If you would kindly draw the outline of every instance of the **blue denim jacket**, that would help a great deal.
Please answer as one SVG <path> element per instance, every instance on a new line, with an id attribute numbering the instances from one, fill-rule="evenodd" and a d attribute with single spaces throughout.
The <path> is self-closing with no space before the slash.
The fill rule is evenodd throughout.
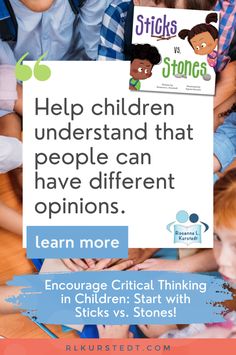
<path id="1" fill-rule="evenodd" d="M 221 164 L 221 171 L 224 171 L 236 157 L 236 112 L 234 112 L 229 115 L 221 126 L 219 126 L 214 135 L 214 153 L 215 155 L 218 159 Z"/>

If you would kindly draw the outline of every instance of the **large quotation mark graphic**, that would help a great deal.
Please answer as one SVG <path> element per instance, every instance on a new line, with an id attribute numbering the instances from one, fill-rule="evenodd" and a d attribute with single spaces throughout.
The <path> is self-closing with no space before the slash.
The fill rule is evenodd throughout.
<path id="1" fill-rule="evenodd" d="M 47 54 L 47 52 L 46 52 L 41 56 L 38 59 L 34 67 L 34 68 L 32 73 L 32 70 L 29 66 L 21 64 L 24 60 L 29 54 L 29 52 L 26 52 L 19 60 L 16 64 L 15 71 L 17 80 L 24 81 L 25 81 L 29 80 L 32 76 L 34 73 L 34 77 L 38 80 L 41 81 L 45 81 L 49 79 L 51 75 L 51 71 L 49 67 L 45 65 L 40 63 Z"/>

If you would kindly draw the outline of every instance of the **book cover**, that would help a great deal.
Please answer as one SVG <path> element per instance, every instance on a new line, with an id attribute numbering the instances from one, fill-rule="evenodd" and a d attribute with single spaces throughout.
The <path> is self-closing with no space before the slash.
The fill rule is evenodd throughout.
<path id="1" fill-rule="evenodd" d="M 217 12 L 207 11 L 169 9 L 150 7 L 146 7 L 134 6 L 134 14 L 132 44 L 130 50 L 131 63 L 129 84 L 130 90 L 137 91 L 150 91 L 208 95 L 214 95 L 215 91 L 215 69 L 217 62 L 218 28 L 219 16 Z"/>

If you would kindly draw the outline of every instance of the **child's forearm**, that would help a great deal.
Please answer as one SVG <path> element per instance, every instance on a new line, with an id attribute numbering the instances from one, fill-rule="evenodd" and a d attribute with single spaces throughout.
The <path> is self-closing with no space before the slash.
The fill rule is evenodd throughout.
<path id="1" fill-rule="evenodd" d="M 22 233 L 22 216 L 14 210 L 8 207 L 2 203 L 0 201 L 0 227 L 1 227 L 13 233 L 21 235 Z"/>
<path id="2" fill-rule="evenodd" d="M 14 307 L 12 303 L 7 302 L 6 299 L 7 299 L 14 296 L 14 297 L 19 295 L 22 287 L 8 286 L 0 286 L 0 314 L 7 314 L 20 313 L 21 309 L 19 308 Z"/>
<path id="3" fill-rule="evenodd" d="M 212 249 L 209 249 L 201 251 L 200 252 L 191 256 L 182 259 L 178 261 L 177 271 L 186 272 L 206 272 L 213 271 L 217 270 L 217 264 L 214 257 Z"/>
<path id="4" fill-rule="evenodd" d="M 224 123 L 225 116 L 222 116 L 222 113 L 225 113 L 232 108 L 232 106 L 236 101 L 236 90 L 234 94 L 221 104 L 214 110 L 214 131 L 222 124 Z M 235 73 L 235 81 L 236 79 L 236 72 Z M 234 69 L 236 70 L 236 68 Z"/>
<path id="5" fill-rule="evenodd" d="M 19 115 L 22 116 L 23 107 L 22 96 L 22 86 L 21 84 L 17 84 L 17 94 L 18 98 L 15 103 L 14 107 L 14 111 Z"/>
<path id="6" fill-rule="evenodd" d="M 231 96 L 235 94 L 236 88 L 235 74 L 236 68 L 236 61 L 229 63 L 225 69 L 220 73 L 220 77 L 218 83 L 217 81 L 216 90 L 216 94 L 214 100 L 214 108 L 218 107 L 220 105 L 225 101 L 229 99 Z"/>
<path id="7" fill-rule="evenodd" d="M 22 136 L 21 129 L 21 118 L 15 112 L 11 112 L 13 113 L 10 113 L 0 117 L 0 135 L 4 136 L 18 138 L 16 139 L 21 140 Z"/>

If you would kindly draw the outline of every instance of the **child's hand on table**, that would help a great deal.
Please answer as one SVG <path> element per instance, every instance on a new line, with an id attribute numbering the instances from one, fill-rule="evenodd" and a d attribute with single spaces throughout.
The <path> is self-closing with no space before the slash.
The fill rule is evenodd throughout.
<path id="1" fill-rule="evenodd" d="M 158 249 L 144 248 L 129 248 L 128 253 L 128 258 L 123 259 L 115 258 L 110 259 L 109 263 L 107 264 L 106 268 L 115 267 L 114 269 L 114 270 L 120 270 L 118 267 L 118 269 L 114 266 L 116 266 L 120 264 L 125 265 L 124 263 L 130 261 L 132 262 L 132 265 L 138 264 L 146 260 L 154 254 Z M 100 268 L 103 263 L 103 259 L 95 259 L 97 263 L 96 264 L 96 268 Z M 105 268 L 104 266 L 103 269 Z"/>
<path id="2" fill-rule="evenodd" d="M 157 247 L 156 249 L 152 248 L 129 248 L 128 259 L 125 260 L 132 260 L 134 264 L 138 264 L 143 262 L 154 255 L 160 248 L 158 249 Z M 120 262 L 125 261 L 122 258 Z"/>
<path id="3" fill-rule="evenodd" d="M 109 271 L 121 271 L 129 269 L 134 265 L 134 262 L 131 260 L 125 260 L 120 263 L 115 263 L 114 265 L 114 259 L 100 259 L 94 267 L 87 270 L 88 271 L 102 271 L 100 270 Z"/>
<path id="4" fill-rule="evenodd" d="M 170 271 L 174 271 L 178 270 L 178 266 L 180 262 L 180 260 L 172 260 L 160 259 L 157 258 L 153 259 L 149 259 L 145 261 L 142 263 L 136 265 L 129 270 L 137 270 L 135 271 L 141 270 L 146 271 L 153 270 Z"/>
<path id="5" fill-rule="evenodd" d="M 213 252 L 211 249 L 206 249 L 192 255 L 184 257 L 180 259 L 176 260 L 156 258 L 154 259 L 149 259 L 144 262 L 140 264 L 135 265 L 134 267 L 130 268 L 130 270 L 137 270 L 135 271 L 144 270 L 144 271 L 151 270 L 168 271 L 191 272 L 199 272 L 199 273 L 203 272 L 216 271 L 217 267 Z"/>
<path id="6" fill-rule="evenodd" d="M 102 259 L 61 259 L 61 260 L 66 267 L 71 271 L 75 272 L 82 271 L 99 271 L 103 270 L 110 271 L 122 271 L 131 268 L 134 264 L 135 263 L 131 260 L 125 260 L 117 264 L 114 262 L 118 259 L 111 259 L 106 258 Z"/>
<path id="7" fill-rule="evenodd" d="M 115 265 L 105 269 L 107 271 L 119 271 L 130 270 L 130 269 L 134 264 L 135 263 L 131 260 L 126 260 L 118 264 L 115 264 Z"/>
<path id="8" fill-rule="evenodd" d="M 155 253 L 159 249 L 155 249 L 129 248 L 129 254 L 127 259 L 111 258 L 113 259 L 61 259 L 64 264 L 69 270 L 74 271 L 95 271 L 107 269 L 112 270 L 124 270 L 128 269 L 134 265 L 140 263 L 144 261 Z"/>
<path id="9" fill-rule="evenodd" d="M 129 332 L 129 325 L 99 325 L 97 326 L 99 334 L 99 338 L 114 339 L 122 339 L 131 338 L 133 333 Z"/>
<path id="10" fill-rule="evenodd" d="M 106 269 L 110 267 L 115 265 L 117 262 L 121 260 L 122 259 L 112 258 L 98 258 L 100 259 L 95 259 L 95 263 L 91 268 L 91 269 L 96 270 L 101 270 Z"/>
<path id="11" fill-rule="evenodd" d="M 93 259 L 61 259 L 64 264 L 69 270 L 74 271 L 84 271 L 90 268 L 95 267 L 95 260 Z"/>

